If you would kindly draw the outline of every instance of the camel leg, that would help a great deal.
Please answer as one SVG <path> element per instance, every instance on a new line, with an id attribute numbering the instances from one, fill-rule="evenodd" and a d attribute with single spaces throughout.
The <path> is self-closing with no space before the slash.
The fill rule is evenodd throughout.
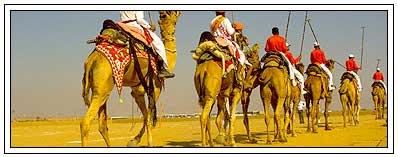
<path id="1" fill-rule="evenodd" d="M 213 147 L 214 145 L 213 141 L 211 137 L 211 127 L 210 118 L 207 122 L 206 131 L 207 131 L 207 135 L 206 138 L 207 136 L 207 140 L 208 142 L 210 147 Z"/>
<path id="2" fill-rule="evenodd" d="M 340 98 L 341 103 L 342 105 L 342 109 L 343 123 L 344 129 L 346 126 L 346 109 L 347 105 L 346 102 L 348 101 L 345 95 L 341 95 Z"/>
<path id="3" fill-rule="evenodd" d="M 233 91 L 233 97 L 232 97 L 229 99 L 233 101 L 230 102 L 230 111 L 229 126 L 229 130 L 230 146 L 235 146 L 234 133 L 234 127 L 236 119 L 236 114 L 235 116 L 237 105 L 238 104 L 240 99 L 241 99 L 241 92 L 242 92 L 241 88 L 235 88 Z"/>
<path id="4" fill-rule="evenodd" d="M 217 123 L 216 124 L 218 131 L 219 134 L 218 135 L 216 138 L 216 142 L 222 144 L 226 143 L 225 142 L 225 130 L 223 126 L 223 123 L 225 115 L 225 110 L 226 97 L 219 95 L 217 98 L 217 107 L 218 111 L 215 123 Z"/>
<path id="5" fill-rule="evenodd" d="M 104 139 L 107 146 L 108 147 L 110 147 L 110 143 L 108 131 L 107 122 L 107 117 L 108 119 L 106 108 L 106 103 L 100 107 L 99 110 L 98 116 L 99 118 L 98 117 L 99 127 L 99 131 L 102 136 Z"/>
<path id="6" fill-rule="evenodd" d="M 284 97 L 278 97 L 278 98 L 275 111 L 274 115 L 276 122 L 277 129 L 278 135 L 278 137 L 279 141 L 284 142 L 288 141 L 283 137 L 285 135 L 284 130 L 284 129 L 281 117 L 280 118 L 282 109 L 284 107 L 285 99 Z"/>
<path id="7" fill-rule="evenodd" d="M 319 106 L 319 99 L 315 99 L 312 101 L 313 103 L 311 110 L 311 120 L 313 133 L 318 133 L 318 122 Z"/>
<path id="8" fill-rule="evenodd" d="M 307 132 L 311 132 L 311 120 L 310 122 L 311 112 L 310 103 L 311 103 L 309 95 L 307 95 L 309 94 L 305 95 L 306 107 L 307 123 Z"/>
<path id="9" fill-rule="evenodd" d="M 260 87 L 262 88 L 262 91 L 260 93 L 262 99 L 263 105 L 265 116 L 266 131 L 267 137 L 267 144 L 272 144 L 271 140 L 270 131 L 269 133 L 270 123 L 270 113 L 271 95 L 272 94 L 270 90 L 271 89 L 263 89 L 265 87 Z"/>
<path id="10" fill-rule="evenodd" d="M 290 116 L 291 116 L 290 126 L 292 137 L 296 137 L 297 135 L 294 129 L 295 115 L 297 113 L 299 100 L 295 100 L 293 103 L 293 109 Z"/>
<path id="11" fill-rule="evenodd" d="M 241 102 L 242 106 L 242 110 L 244 115 L 243 120 L 245 127 L 248 139 L 251 142 L 255 142 L 257 141 L 253 141 L 255 140 L 251 138 L 250 128 L 249 126 L 248 111 L 250 99 L 250 96 L 252 91 L 251 89 L 249 90 L 243 90 Z"/>
<path id="12" fill-rule="evenodd" d="M 325 107 L 324 111 L 325 125 L 325 130 L 331 130 L 331 127 L 329 125 L 329 121 L 328 116 L 329 118 L 329 111 L 328 113 L 329 109 L 329 105 L 331 104 L 331 98 L 327 98 L 329 97 L 325 98 Z"/>
<path id="13" fill-rule="evenodd" d="M 144 135 L 146 128 L 148 117 L 148 112 L 145 103 L 145 99 L 143 89 L 142 87 L 141 92 L 139 88 L 132 88 L 132 90 L 131 94 L 134 98 L 138 107 L 140 110 L 143 116 L 143 125 L 139 133 L 132 139 L 128 142 L 127 146 L 130 147 L 136 147 L 141 141 L 143 135 Z"/>
<path id="14" fill-rule="evenodd" d="M 375 105 L 376 115 L 376 120 L 380 118 L 380 105 L 379 107 L 380 104 L 379 103 L 378 96 L 374 95 L 376 96 L 373 96 L 373 100 Z"/>
<path id="15" fill-rule="evenodd" d="M 210 114 L 213 106 L 214 100 L 214 98 L 208 97 L 206 98 L 205 107 L 204 105 L 203 110 L 201 116 L 202 114 L 200 121 L 201 119 L 201 129 L 202 141 L 202 145 L 203 147 L 207 146 L 207 139 L 206 137 L 208 132 L 206 132 L 210 129 L 210 125 L 208 124 L 210 120 Z M 208 136 L 209 138 L 211 137 L 209 136 Z"/>
<path id="16" fill-rule="evenodd" d="M 110 94 L 111 88 L 109 89 L 104 88 L 100 90 L 96 88 L 94 88 L 91 100 L 91 103 L 83 119 L 80 124 L 81 134 L 81 141 L 82 147 L 85 147 L 87 144 L 89 134 L 90 124 L 93 119 L 94 121 L 95 116 L 98 114 L 99 110 L 99 109 L 103 104 L 104 106 L 107 99 L 108 99 Z"/>

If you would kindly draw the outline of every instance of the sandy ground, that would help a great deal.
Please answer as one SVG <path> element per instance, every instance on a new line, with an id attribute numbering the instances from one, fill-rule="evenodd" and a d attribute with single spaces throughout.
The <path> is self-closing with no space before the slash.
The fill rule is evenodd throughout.
<path id="1" fill-rule="evenodd" d="M 331 115 L 332 131 L 324 131 L 323 116 L 321 119 L 320 129 L 318 134 L 310 133 L 306 133 L 306 124 L 298 124 L 298 118 L 296 118 L 296 124 L 297 137 L 288 137 L 288 143 L 275 143 L 268 145 L 265 143 L 266 139 L 264 117 L 262 115 L 250 117 L 250 125 L 251 131 L 258 143 L 249 143 L 246 137 L 246 133 L 241 116 L 237 118 L 235 134 L 236 143 L 238 147 L 387 147 L 387 127 L 383 126 L 386 120 L 374 120 L 375 116 L 369 113 L 360 115 L 360 124 L 357 126 L 348 125 L 345 129 L 343 127 L 341 114 L 336 114 Z M 11 147 L 80 147 L 80 135 L 79 120 L 62 120 L 54 121 L 19 122 L 12 122 L 11 129 Z M 162 123 L 153 130 L 153 138 L 154 146 L 159 147 L 197 147 L 201 145 L 199 120 L 196 117 L 191 119 L 162 119 Z M 137 134 L 142 125 L 141 121 L 136 120 L 134 128 L 130 131 L 132 125 L 131 121 L 123 120 L 114 120 L 108 122 L 112 147 L 125 147 L 127 143 L 132 136 Z M 93 121 L 90 132 L 88 146 L 93 147 L 105 147 L 106 145 L 98 131 L 98 123 Z M 214 119 L 212 119 L 212 139 L 216 136 L 218 131 L 214 123 Z M 146 145 L 146 135 L 140 143 L 141 147 Z M 223 147 L 219 143 L 216 147 Z"/>

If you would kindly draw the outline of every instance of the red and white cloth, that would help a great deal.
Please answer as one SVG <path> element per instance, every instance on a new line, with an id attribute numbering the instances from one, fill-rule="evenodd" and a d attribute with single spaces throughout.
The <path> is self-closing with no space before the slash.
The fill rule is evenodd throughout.
<path id="1" fill-rule="evenodd" d="M 111 65 L 112 70 L 114 79 L 117 87 L 118 93 L 120 96 L 122 88 L 124 72 L 127 64 L 130 63 L 131 59 L 127 49 L 124 47 L 109 44 L 109 43 L 104 42 L 96 46 L 96 50 L 104 54 L 104 55 L 110 63 Z M 152 57 L 151 60 L 151 65 L 154 70 L 155 76 L 158 73 L 156 65 L 156 61 L 154 57 Z M 146 52 L 136 51 L 137 57 L 144 58 L 148 58 L 148 54 Z"/>

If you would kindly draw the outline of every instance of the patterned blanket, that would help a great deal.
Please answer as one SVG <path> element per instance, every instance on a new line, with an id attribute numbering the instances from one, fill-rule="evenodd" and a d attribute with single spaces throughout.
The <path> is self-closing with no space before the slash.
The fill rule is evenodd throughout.
<path id="1" fill-rule="evenodd" d="M 123 47 L 109 44 L 109 43 L 104 42 L 96 46 L 96 50 L 102 53 L 107 58 L 111 65 L 114 79 L 117 87 L 118 93 L 120 96 L 122 88 L 124 72 L 127 64 L 130 63 L 131 59 L 127 49 Z M 156 65 L 156 61 L 154 57 L 151 57 L 151 65 L 154 70 L 155 75 L 159 74 L 158 73 L 157 67 Z M 136 51 L 137 57 L 144 58 L 148 58 L 148 56 L 147 52 Z"/>

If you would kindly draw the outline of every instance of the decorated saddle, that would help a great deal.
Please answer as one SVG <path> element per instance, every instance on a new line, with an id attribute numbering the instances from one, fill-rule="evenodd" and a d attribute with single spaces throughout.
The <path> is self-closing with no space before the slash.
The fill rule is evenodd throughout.
<path id="1" fill-rule="evenodd" d="M 358 89 L 357 80 L 356 80 L 354 75 L 347 71 L 343 73 L 340 80 L 341 80 L 341 85 L 343 81 L 343 80 L 347 79 L 354 83 L 354 86 L 357 91 Z"/>
<path id="2" fill-rule="evenodd" d="M 156 76 L 158 72 L 157 61 L 155 57 L 151 57 L 147 52 L 152 49 L 146 44 L 137 34 L 133 35 L 132 34 L 128 35 L 129 32 L 125 31 L 120 25 L 119 23 L 115 23 L 111 20 L 105 20 L 103 24 L 103 28 L 100 35 L 96 37 L 96 45 L 95 49 L 103 54 L 107 59 L 111 65 L 114 80 L 119 94 L 121 93 L 123 82 L 123 78 L 126 67 L 132 60 L 134 55 L 130 54 L 134 52 L 137 58 L 143 58 L 148 59 L 150 57 L 150 62 L 153 71 Z M 130 37 L 137 39 L 133 44 L 130 44 L 135 47 L 128 49 L 128 41 L 133 41 L 127 39 Z"/>

